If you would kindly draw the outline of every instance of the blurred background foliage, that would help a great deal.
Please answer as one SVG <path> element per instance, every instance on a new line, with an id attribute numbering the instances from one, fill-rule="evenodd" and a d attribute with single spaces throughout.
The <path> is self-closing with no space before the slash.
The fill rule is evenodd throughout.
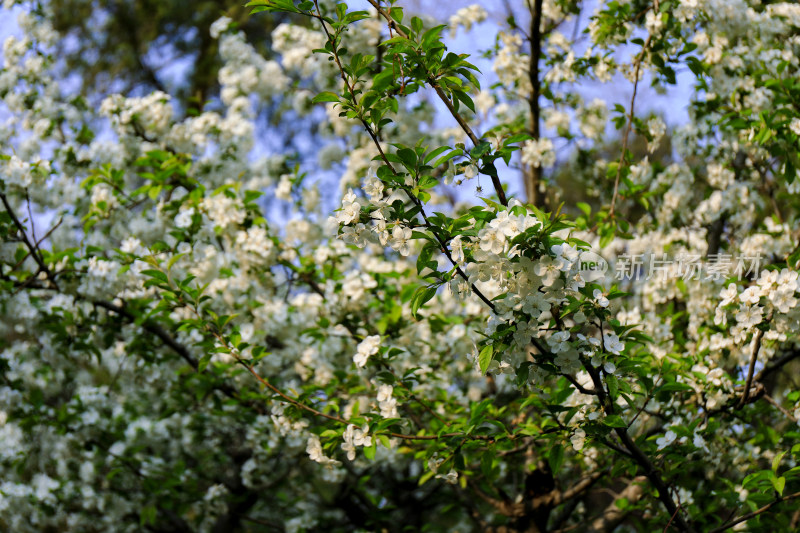
<path id="1" fill-rule="evenodd" d="M 209 29 L 213 22 L 223 16 L 231 17 L 246 34 L 249 41 L 266 57 L 271 57 L 271 32 L 281 23 L 291 19 L 286 13 L 250 18 L 242 0 L 198 0 L 191 2 L 183 0 L 52 0 L 50 7 L 55 12 L 54 27 L 64 39 L 59 52 L 64 62 L 64 71 L 80 79 L 80 88 L 85 97 L 116 92 L 127 94 L 146 94 L 155 90 L 165 91 L 182 102 L 184 109 L 198 108 L 218 94 L 219 86 L 217 76 L 221 63 L 218 52 L 218 41 L 210 36 Z M 292 20 L 293 23 L 306 24 L 306 20 Z"/>

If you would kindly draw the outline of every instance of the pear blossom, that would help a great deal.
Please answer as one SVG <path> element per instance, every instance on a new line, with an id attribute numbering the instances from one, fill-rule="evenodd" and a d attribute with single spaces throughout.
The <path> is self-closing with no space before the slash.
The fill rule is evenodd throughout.
<path id="1" fill-rule="evenodd" d="M 480 240 L 479 245 L 481 250 L 495 254 L 500 254 L 503 252 L 505 245 L 505 235 L 494 228 L 485 228 L 480 231 L 478 236 Z"/>
<path id="2" fill-rule="evenodd" d="M 455 470 L 451 469 L 446 475 L 436 474 L 435 478 L 439 479 L 443 479 L 447 483 L 453 485 L 457 484 L 458 480 L 458 474 Z"/>
<path id="3" fill-rule="evenodd" d="M 557 262 L 548 256 L 544 256 L 534 265 L 534 271 L 536 275 L 542 278 L 542 284 L 547 287 L 552 286 L 560 274 L 561 264 Z"/>
<path id="4" fill-rule="evenodd" d="M 451 37 L 455 37 L 456 33 L 456 29 L 460 26 L 464 28 L 466 31 L 470 31 L 473 25 L 486 20 L 487 16 L 486 10 L 478 4 L 472 4 L 472 5 L 459 9 L 455 14 L 450 17 L 449 22 Z"/>
<path id="5" fill-rule="evenodd" d="M 379 335 L 373 335 L 364 338 L 358 346 L 356 355 L 352 358 L 357 367 L 361 368 L 365 367 L 369 357 L 378 353 L 381 340 Z"/>
<path id="6" fill-rule="evenodd" d="M 603 336 L 603 347 L 609 352 L 616 355 L 620 355 L 621 351 L 625 349 L 625 344 L 621 342 L 619 338 L 616 334 L 610 333 L 605 333 Z"/>
<path id="7" fill-rule="evenodd" d="M 462 236 L 458 235 L 452 239 L 450 243 L 451 251 L 451 255 L 454 261 L 459 264 L 463 264 L 465 261 L 465 257 Z"/>
<path id="8" fill-rule="evenodd" d="M 321 464 L 326 467 L 330 468 L 342 464 L 338 461 L 325 456 L 318 436 L 312 435 L 308 438 L 306 452 L 311 460 Z"/>
<path id="9" fill-rule="evenodd" d="M 407 227 L 395 226 L 392 230 L 390 239 L 389 240 L 389 245 L 403 256 L 408 256 L 410 253 L 410 246 L 409 242 L 412 235 L 412 230 Z"/>
<path id="10" fill-rule="evenodd" d="M 578 427 L 573 433 L 570 439 L 572 446 L 575 451 L 580 451 L 585 447 L 586 432 L 582 429 Z"/>
<path id="11" fill-rule="evenodd" d="M 564 462 L 557 479 L 566 488 L 617 461 L 620 472 L 648 471 L 619 528 L 661 531 L 666 515 L 677 529 L 785 528 L 785 506 L 774 505 L 755 520 L 731 502 L 755 503 L 744 481 L 795 444 L 800 405 L 790 374 L 800 322 L 796 227 L 800 179 L 789 149 L 800 135 L 798 112 L 779 90 L 799 75 L 800 9 L 792 2 L 686 0 L 631 10 L 543 2 L 540 33 L 500 19 L 485 26 L 492 78 L 471 69 L 470 42 L 440 42 L 441 27 L 428 13 L 390 27 L 379 11 L 350 17 L 335 46 L 306 1 L 270 31 L 267 48 L 255 45 L 227 16 L 202 29 L 220 63 L 205 106 L 188 107 L 163 91 L 116 94 L 86 86 L 86 99 L 61 86 L 76 73 L 59 58 L 75 47 L 55 30 L 58 3 L 19 1 L 13 12 L 20 32 L 5 39 L 0 77 L 0 212 L 0 373 L 0 521 L 9 531 L 221 529 L 237 523 L 243 503 L 253 524 L 278 524 L 289 532 L 359 528 L 403 519 L 411 510 L 434 529 L 471 530 L 476 524 L 531 523 L 530 509 L 511 503 L 505 511 L 484 504 L 462 475 L 492 495 L 517 485 L 524 447 L 533 444 L 543 463 Z M 756 347 L 758 376 L 767 368 L 774 393 L 742 401 L 741 380 Z M 597 516 L 565 493 L 550 511 L 585 529 Z M 476 194 L 440 185 L 477 177 L 489 160 L 496 164 L 503 191 L 487 178 Z M 652 106 L 623 100 L 603 85 L 617 76 L 627 92 L 652 80 Z M 479 4 L 455 12 L 450 31 L 473 28 L 489 15 Z M 670 116 L 668 154 L 666 120 L 644 110 L 660 108 L 661 92 L 689 113 Z M 610 119 L 630 139 L 646 139 L 648 155 L 614 145 Z M 592 491 L 622 490 L 631 480 L 614 470 L 595 481 Z M 629 272 L 591 272 L 581 266 L 601 255 Z M 664 276 L 645 276 L 632 258 L 660 258 Z M 709 473 L 699 482 L 679 475 L 687 461 L 702 461 Z M 702 272 L 688 277 L 674 263 L 694 256 Z M 674 71 L 698 80 L 675 93 L 670 78 Z M 609 408 L 628 424 L 629 441 L 613 428 Z M 541 51 L 538 73 L 530 68 L 533 50 Z M 364 513 L 338 512 L 354 500 Z M 182 75 L 165 85 L 182 93 Z M 407 48 L 398 29 L 423 48 Z M 342 4 L 330 16 L 355 12 Z M 440 490 L 459 481 L 467 490 Z M 757 506 L 778 502 L 770 492 Z M 676 444 L 689 453 L 663 453 Z M 781 433 L 779 447 L 765 430 Z"/>
<path id="12" fill-rule="evenodd" d="M 658 450 L 662 450 L 673 443 L 677 439 L 677 435 L 673 430 L 668 430 L 663 437 L 659 437 L 656 441 L 657 447 Z"/>
<path id="13" fill-rule="evenodd" d="M 610 303 L 608 299 L 598 288 L 593 291 L 593 297 L 598 305 L 601 307 L 608 307 Z"/>
<path id="14" fill-rule="evenodd" d="M 394 418 L 398 417 L 397 404 L 397 399 L 392 397 L 393 391 L 393 386 L 386 384 L 381 384 L 378 389 L 377 400 L 379 404 L 380 411 L 382 418 Z"/>
<path id="15" fill-rule="evenodd" d="M 361 206 L 352 190 L 349 190 L 342 200 L 342 207 L 340 211 L 338 211 L 336 218 L 340 224 L 349 224 L 358 219 L 360 215 Z"/>
<path id="16" fill-rule="evenodd" d="M 763 309 L 757 305 L 752 305 L 752 306 L 742 303 L 735 317 L 740 326 L 746 329 L 753 327 L 761 323 L 763 315 Z"/>
<path id="17" fill-rule="evenodd" d="M 468 180 L 473 178 L 477 176 L 478 174 L 478 167 L 474 164 L 468 164 L 464 169 L 464 177 Z"/>
<path id="18" fill-rule="evenodd" d="M 551 167 L 555 164 L 556 158 L 552 141 L 548 137 L 536 140 L 527 140 L 523 146 L 521 159 L 523 163 L 530 166 L 547 168 Z"/>
<path id="19" fill-rule="evenodd" d="M 736 284 L 731 283 L 726 288 L 721 291 L 720 296 L 722 299 L 719 304 L 720 306 L 724 306 L 728 305 L 736 300 L 738 296 L 738 293 Z"/>

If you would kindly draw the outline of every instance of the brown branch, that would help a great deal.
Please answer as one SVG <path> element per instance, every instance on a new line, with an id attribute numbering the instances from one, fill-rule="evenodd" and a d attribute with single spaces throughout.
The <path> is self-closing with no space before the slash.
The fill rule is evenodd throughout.
<path id="1" fill-rule="evenodd" d="M 591 473 L 579 481 L 572 487 L 563 492 L 556 489 L 537 494 L 527 500 L 519 502 L 511 500 L 508 496 L 500 492 L 501 500 L 484 493 L 475 483 L 468 483 L 472 491 L 499 513 L 510 518 L 523 518 L 533 510 L 542 509 L 553 509 L 579 496 L 587 491 L 600 479 L 607 474 L 607 470 L 599 470 Z"/>
<path id="2" fill-rule="evenodd" d="M 798 422 L 797 418 L 790 412 L 781 405 L 768 394 L 764 393 L 762 396 L 762 398 L 775 407 L 790 420 L 795 423 Z"/>
<path id="3" fill-rule="evenodd" d="M 179 356 L 196 371 L 198 370 L 198 363 L 191 355 L 188 349 L 174 338 L 169 332 L 160 325 L 148 319 L 137 325 L 144 330 L 154 335 Z M 73 296 L 78 300 L 86 301 L 97 307 L 105 309 L 123 318 L 131 323 L 136 324 L 138 318 L 124 307 L 102 300 L 91 299 L 76 292 Z M 228 397 L 242 401 L 237 392 L 233 387 L 223 383 L 213 386 Z M 52 276 L 52 286 L 48 287 L 40 285 L 31 285 L 31 288 L 61 292 L 55 282 L 55 276 L 45 266 L 43 271 L 50 277 Z M 259 413 L 263 413 L 263 409 L 249 400 L 242 403 Z M 28 280 L 18 286 L 24 288 L 29 285 Z M 39 258 L 34 252 L 33 257 Z M 13 212 L 9 211 L 14 219 Z"/>
<path id="4" fill-rule="evenodd" d="M 745 387 L 740 401 L 737 406 L 737 408 L 743 407 L 747 402 L 750 391 L 753 381 L 755 364 L 757 360 L 757 356 L 760 349 L 762 339 L 764 334 L 764 330 L 758 329 L 753 342 L 753 348 L 751 354 Z"/>
<path id="5" fill-rule="evenodd" d="M 285 401 L 300 409 L 320 417 L 346 425 L 355 425 L 351 421 L 336 415 L 330 415 L 312 407 L 287 394 L 256 372 L 254 368 L 240 357 L 236 350 L 231 347 L 221 333 L 212 329 L 205 323 L 206 329 L 228 352 L 242 366 L 260 383 Z M 388 432 L 387 436 L 408 440 L 435 440 L 446 438 L 458 437 L 467 440 L 473 440 L 495 442 L 495 437 L 483 435 L 470 435 L 462 433 L 450 433 L 438 435 L 410 435 L 392 432 Z M 189 307 L 199 318 L 203 318 L 195 308 Z"/>
<path id="6" fill-rule="evenodd" d="M 137 18 L 132 8 L 127 3 L 119 2 L 113 2 L 110 6 L 113 14 L 120 25 L 131 47 L 133 56 L 141 74 L 143 74 L 146 81 L 150 83 L 157 90 L 168 94 L 169 92 L 165 86 L 158 77 L 154 69 L 146 63 L 144 57 L 149 51 L 146 46 L 142 46 L 139 36 L 137 32 L 139 29 L 136 23 Z"/>
<path id="7" fill-rule="evenodd" d="M 43 242 L 60 226 L 63 221 L 63 218 L 59 218 L 58 222 L 54 226 L 50 228 L 42 238 L 34 242 L 34 249 L 38 250 L 42 242 Z M 10 269 L 13 271 L 22 266 L 26 259 L 31 256 L 31 250 L 29 249 L 17 263 Z M 32 276 L 16 288 L 15 294 L 25 288 L 32 283 L 33 283 L 36 277 Z M 54 275 L 54 277 L 58 277 L 59 272 Z"/>
<path id="8" fill-rule="evenodd" d="M 531 84 L 531 93 L 528 100 L 530 112 L 530 123 L 529 132 L 535 141 L 540 138 L 540 102 L 541 82 L 539 76 L 539 63 L 541 55 L 541 24 L 543 0 L 534 0 L 531 13 L 530 40 L 531 52 L 529 60 L 529 80 Z M 546 194 L 540 195 L 539 187 L 542 179 L 542 166 L 529 166 L 525 172 L 525 186 L 528 202 L 537 207 L 543 207 L 546 202 Z"/>
<path id="9" fill-rule="evenodd" d="M 44 262 L 38 244 L 33 244 L 28 238 L 25 226 L 20 221 L 10 204 L 6 195 L 0 192 L 0 200 L 11 218 L 31 256 L 37 264 L 40 272 L 44 272 L 51 284 L 58 289 L 58 285 L 52 272 Z"/>
<path id="10" fill-rule="evenodd" d="M 643 412 L 645 412 L 647 405 L 653 397 L 653 394 L 659 384 L 661 380 L 661 374 L 664 366 L 659 366 L 659 373 L 656 379 L 651 390 L 645 397 L 640 408 L 637 411 L 633 417 L 628 423 L 628 428 L 632 427 L 635 422 Z"/>
<path id="11" fill-rule="evenodd" d="M 28 217 L 30 222 L 31 228 L 31 233 L 33 241 L 35 242 L 37 241 L 36 234 L 34 218 L 32 213 L 31 204 L 29 193 L 28 189 L 26 187 L 25 191 L 25 195 L 27 207 Z"/>
<path id="12" fill-rule="evenodd" d="M 800 357 L 800 348 L 783 356 L 778 359 L 771 364 L 767 365 L 754 376 L 754 381 L 758 382 L 768 375 L 779 370 L 787 364 Z"/>
<path id="13" fill-rule="evenodd" d="M 147 320 L 139 324 L 143 329 L 154 335 L 197 371 L 198 364 L 191 355 L 187 348 L 170 335 L 162 326 L 149 320 Z M 133 323 L 136 323 L 136 317 L 129 311 L 125 308 L 103 300 L 90 300 L 92 304 L 110 311 L 120 316 Z"/>
<path id="14" fill-rule="evenodd" d="M 199 369 L 199 364 L 192 356 L 188 349 L 174 338 L 167 330 L 160 325 L 150 320 L 145 320 L 139 326 L 146 331 L 154 335 L 179 356 L 197 372 Z M 106 301 L 86 299 L 80 295 L 76 295 L 77 298 L 86 300 L 98 307 L 100 307 L 112 312 L 132 323 L 136 323 L 136 317 L 129 311 L 125 308 Z M 240 401 L 245 405 L 258 413 L 263 414 L 264 410 L 260 405 L 248 400 L 242 400 L 237 390 L 231 386 L 225 383 L 218 383 L 213 387 L 228 397 Z"/>
<path id="15" fill-rule="evenodd" d="M 446 426 L 450 426 L 451 422 L 446 420 L 432 409 L 429 404 L 417 396 L 411 390 L 401 379 L 397 379 L 397 384 L 408 392 L 409 398 L 416 402 L 425 410 L 435 418 L 441 422 Z M 327 299 L 324 292 L 314 279 L 311 274 L 299 272 L 297 267 L 286 261 L 284 264 L 294 272 L 298 274 L 298 279 L 308 284 L 310 288 L 325 300 Z M 392 367 L 386 363 L 382 363 L 383 367 L 396 378 L 397 377 Z M 344 325 L 350 334 L 350 337 L 357 341 L 356 334 L 352 327 Z"/>
<path id="16" fill-rule="evenodd" d="M 303 410 L 320 417 L 325 418 L 346 425 L 356 425 L 350 421 L 336 415 L 331 415 L 318 410 L 286 394 L 277 387 L 261 376 L 235 353 L 231 350 L 230 354 L 234 356 L 240 364 L 246 368 L 259 382 L 281 398 L 287 402 Z M 390 432 L 386 435 L 405 440 L 435 440 L 446 438 L 460 437 L 466 440 L 476 440 L 493 442 L 495 440 L 492 436 L 478 435 L 468 435 L 461 433 L 450 433 L 439 435 L 410 435 L 392 432 Z M 221 335 L 215 334 L 220 342 L 224 343 L 227 348 L 227 343 Z"/>
<path id="17" fill-rule="evenodd" d="M 631 481 L 626 488 L 615 497 L 613 502 L 606 507 L 602 514 L 593 520 L 587 529 L 587 533 L 607 533 L 613 531 L 616 527 L 620 525 L 630 511 L 621 509 L 617 504 L 618 500 L 625 499 L 632 505 L 642 498 L 645 492 L 644 484 L 648 479 L 644 476 L 638 476 Z"/>
<path id="18" fill-rule="evenodd" d="M 707 260 L 712 256 L 716 255 L 719 251 L 721 243 L 721 239 L 727 217 L 727 215 L 723 213 L 714 223 L 713 222 L 708 230 L 706 260 Z"/>
<path id="19" fill-rule="evenodd" d="M 627 449 L 630 451 L 633 458 L 640 466 L 647 477 L 658 493 L 658 498 L 666 508 L 669 514 L 673 516 L 676 524 L 681 531 L 691 532 L 693 530 L 680 513 L 678 507 L 669 494 L 669 488 L 662 479 L 659 471 L 657 468 L 635 443 L 624 428 L 615 428 L 616 432 Z"/>
<path id="20" fill-rule="evenodd" d="M 592 487 L 600 478 L 607 474 L 606 470 L 594 471 L 588 476 L 579 481 L 574 485 L 565 491 L 559 491 L 558 496 L 553 501 L 554 506 L 557 506 L 582 494 Z"/>
<path id="21" fill-rule="evenodd" d="M 671 497 L 669 488 L 663 479 L 660 471 L 645 453 L 638 446 L 628 433 L 626 428 L 613 428 L 624 447 L 630 454 L 632 460 L 639 465 L 641 471 L 648 478 L 658 494 L 658 498 L 663 504 L 670 516 L 675 515 L 675 524 L 681 531 L 688 532 L 694 531 L 678 511 L 678 507 Z M 598 400 L 607 415 L 615 414 L 615 404 L 607 395 L 599 372 L 590 363 L 584 366 L 593 380 L 594 388 L 598 393 Z"/>
<path id="22" fill-rule="evenodd" d="M 240 516 L 241 520 L 269 527 L 277 531 L 284 531 L 283 525 L 276 522 L 269 521 L 262 519 L 257 519 L 252 517 L 246 516 Z"/>
<path id="23" fill-rule="evenodd" d="M 720 216 L 710 227 L 708 231 L 707 242 L 707 248 L 706 259 L 718 253 L 721 245 L 721 240 L 722 236 L 728 216 L 724 211 Z M 736 181 L 740 180 L 745 166 L 747 155 L 744 150 L 739 150 L 736 154 L 732 163 Z"/>

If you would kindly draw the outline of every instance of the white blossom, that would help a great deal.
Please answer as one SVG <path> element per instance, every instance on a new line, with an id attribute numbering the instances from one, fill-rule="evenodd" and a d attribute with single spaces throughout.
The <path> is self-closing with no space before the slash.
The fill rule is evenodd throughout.
<path id="1" fill-rule="evenodd" d="M 363 368 L 366 364 L 370 356 L 377 354 L 380 346 L 381 337 L 377 335 L 373 335 L 365 338 L 357 347 L 357 353 L 354 357 L 353 360 L 357 367 Z"/>

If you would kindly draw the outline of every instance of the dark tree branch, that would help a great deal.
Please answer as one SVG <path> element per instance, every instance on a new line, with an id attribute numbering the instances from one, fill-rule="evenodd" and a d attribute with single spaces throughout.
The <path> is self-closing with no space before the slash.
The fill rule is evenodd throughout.
<path id="1" fill-rule="evenodd" d="M 800 498 L 800 491 L 784 497 L 780 497 L 758 509 L 754 511 L 741 516 L 728 522 L 723 525 L 709 531 L 709 533 L 721 533 L 733 527 L 738 524 L 746 521 L 766 512 L 774 506 L 782 502 Z"/>
<path id="2" fill-rule="evenodd" d="M 528 99 L 530 114 L 529 132 L 532 138 L 537 141 L 540 137 L 540 101 L 541 83 L 539 73 L 539 64 L 541 56 L 541 45 L 542 37 L 541 32 L 542 10 L 543 0 L 534 0 L 531 9 L 530 42 L 531 51 L 529 61 L 529 79 L 531 86 L 531 93 Z M 542 177 L 542 166 L 529 166 L 524 171 L 525 186 L 528 202 L 537 207 L 544 207 L 546 202 L 546 194 L 541 194 L 539 189 Z"/>
<path id="3" fill-rule="evenodd" d="M 432 74 L 425 68 L 426 81 L 445 105 L 450 113 L 474 145 L 480 144 L 480 139 L 474 132 L 466 121 L 455 109 L 452 103 Z M 378 0 L 367 0 L 387 22 L 389 27 L 402 37 L 409 38 L 407 34 L 401 29 L 387 12 L 383 8 Z M 501 183 L 497 174 L 491 176 L 492 183 L 501 205 L 508 206 L 508 201 Z"/>
<path id="4" fill-rule="evenodd" d="M 737 408 L 743 407 L 747 402 L 753 381 L 755 364 L 757 360 L 757 356 L 760 349 L 762 339 L 764 334 L 764 330 L 758 329 L 753 342 L 753 346 L 750 358 L 746 382 L 742 396 Z"/>

